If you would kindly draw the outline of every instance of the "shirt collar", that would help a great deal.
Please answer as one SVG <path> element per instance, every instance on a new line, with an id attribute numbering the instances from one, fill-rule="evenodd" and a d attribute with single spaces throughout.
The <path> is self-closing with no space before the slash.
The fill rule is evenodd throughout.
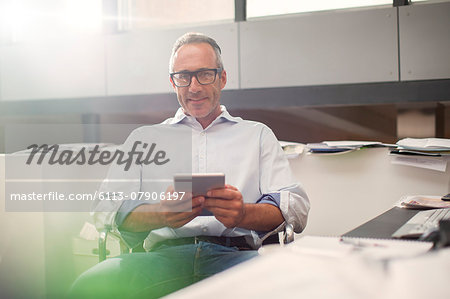
<path id="1" fill-rule="evenodd" d="M 221 110 L 221 114 L 214 120 L 212 124 L 217 122 L 220 118 L 221 119 L 233 122 L 237 122 L 242 119 L 239 117 L 235 117 L 231 116 L 224 105 L 220 105 Z M 184 119 L 196 120 L 191 116 L 186 115 L 182 107 L 180 107 L 177 111 L 175 115 L 169 122 L 169 124 L 174 124 L 181 123 Z"/>

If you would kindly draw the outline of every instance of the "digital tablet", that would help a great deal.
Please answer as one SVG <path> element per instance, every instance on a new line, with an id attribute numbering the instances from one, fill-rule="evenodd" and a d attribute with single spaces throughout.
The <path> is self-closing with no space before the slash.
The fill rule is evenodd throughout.
<path id="1" fill-rule="evenodd" d="M 183 192 L 192 193 L 193 197 L 202 195 L 205 196 L 209 190 L 219 188 L 223 188 L 225 185 L 225 174 L 221 173 L 188 173 L 184 174 L 174 174 L 174 187 L 176 192 Z M 212 213 L 204 209 L 201 214 L 201 216 L 211 216 Z"/>

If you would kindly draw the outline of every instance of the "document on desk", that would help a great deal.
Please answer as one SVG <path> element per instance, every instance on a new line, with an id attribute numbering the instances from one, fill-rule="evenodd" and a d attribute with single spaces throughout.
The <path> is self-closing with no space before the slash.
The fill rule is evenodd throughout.
<path id="1" fill-rule="evenodd" d="M 410 166 L 444 172 L 446 171 L 447 164 L 447 160 L 441 158 L 435 157 L 429 157 L 409 156 L 394 156 L 390 163 L 395 164 L 401 165 Z"/>
<path id="2" fill-rule="evenodd" d="M 346 140 L 342 140 L 340 141 L 324 141 L 322 142 L 329 146 L 342 147 L 396 147 L 396 145 L 392 144 L 380 143 L 382 142 L 376 141 L 362 141 Z"/>
<path id="3" fill-rule="evenodd" d="M 433 195 L 404 195 L 400 199 L 394 206 L 403 208 L 418 209 L 429 209 L 446 208 L 450 208 L 450 202 L 441 200 L 441 195 L 437 196 Z"/>
<path id="4" fill-rule="evenodd" d="M 383 147 L 396 147 L 396 145 L 389 144 L 385 144 L 380 142 L 374 141 L 359 141 L 346 140 L 342 141 L 324 141 L 320 143 L 309 143 L 306 145 L 309 149 L 309 153 L 322 154 L 338 154 L 345 153 L 358 150 L 362 148 Z"/>
<path id="5" fill-rule="evenodd" d="M 379 239 L 367 238 L 340 237 L 305 236 L 295 241 L 291 246 L 292 249 L 300 253 L 333 257 L 343 257 L 352 254 L 357 253 L 370 259 L 381 260 L 410 257 L 425 253 L 431 249 L 433 245 L 431 242 L 424 242 L 405 240 Z"/>
<path id="6" fill-rule="evenodd" d="M 418 150 L 437 151 L 450 151 L 450 139 L 438 138 L 405 138 L 398 141 L 397 145 L 401 147 L 406 148 Z"/>
<path id="7" fill-rule="evenodd" d="M 443 171 L 445 171 L 446 161 L 445 159 L 441 159 L 440 157 L 450 157 L 450 139 L 436 138 L 405 138 L 397 142 L 397 148 L 391 151 L 391 155 L 395 155 L 411 158 L 399 160 L 398 164 L 406 162 L 411 164 L 411 166 L 415 166 Z M 433 160 L 419 159 L 422 157 L 435 157 L 434 162 Z"/>

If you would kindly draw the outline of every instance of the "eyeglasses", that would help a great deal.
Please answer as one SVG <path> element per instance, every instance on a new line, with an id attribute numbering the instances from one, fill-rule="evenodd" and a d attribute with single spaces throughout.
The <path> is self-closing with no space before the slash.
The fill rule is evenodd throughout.
<path id="1" fill-rule="evenodd" d="M 184 71 L 180 72 L 170 73 L 170 76 L 176 87 L 187 87 L 191 85 L 193 75 L 201 85 L 206 85 L 211 84 L 215 82 L 217 73 L 222 71 L 222 68 L 218 68 L 214 69 L 202 69 L 197 71 L 191 72 Z"/>

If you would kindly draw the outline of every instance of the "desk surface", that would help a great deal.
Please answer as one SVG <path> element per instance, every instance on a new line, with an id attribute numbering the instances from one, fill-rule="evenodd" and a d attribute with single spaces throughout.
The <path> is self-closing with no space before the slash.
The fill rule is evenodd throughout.
<path id="1" fill-rule="evenodd" d="M 421 210 L 406 209 L 404 208 L 394 207 L 385 212 L 371 220 L 344 234 L 343 236 L 350 237 L 375 238 L 391 238 L 391 236 L 396 230 L 420 211 Z"/>
<path id="2" fill-rule="evenodd" d="M 383 255 L 384 246 L 368 248 L 365 252 L 360 249 L 348 250 L 344 247 L 339 249 L 327 240 L 334 240 L 339 238 L 322 238 L 316 250 L 311 247 L 302 247 L 297 241 L 285 247 L 275 248 L 273 251 L 229 269 L 168 296 L 172 299 L 208 298 L 223 299 L 229 298 L 231 293 L 236 298 L 320 298 L 349 298 L 353 299 L 364 298 L 372 299 L 399 298 L 406 299 L 439 298 L 446 299 L 450 293 L 450 284 L 448 284 L 448 270 L 450 266 L 450 249 L 444 249 L 436 252 L 387 260 L 387 255 Z M 419 211 L 392 207 L 373 219 L 348 232 L 344 236 L 387 238 L 400 226 Z M 416 281 L 420 276 L 420 283 L 410 283 Z M 403 255 L 404 246 L 400 251 Z"/>

